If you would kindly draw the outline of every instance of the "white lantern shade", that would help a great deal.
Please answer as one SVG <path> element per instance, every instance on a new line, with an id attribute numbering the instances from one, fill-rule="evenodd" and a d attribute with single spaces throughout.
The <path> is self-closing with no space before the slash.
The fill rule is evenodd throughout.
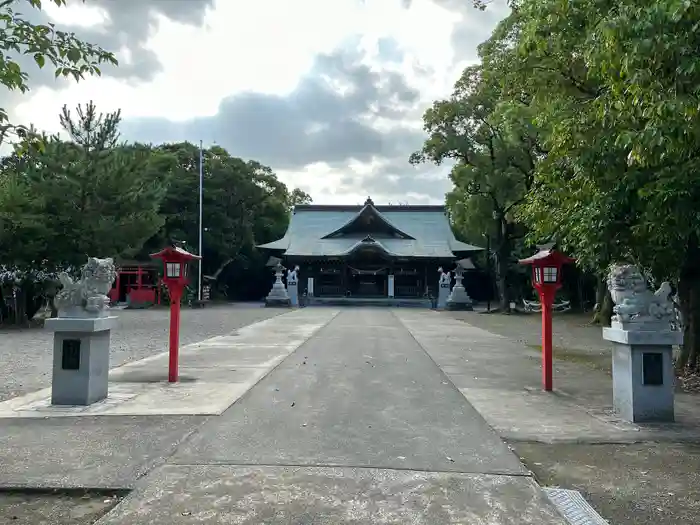
<path id="1" fill-rule="evenodd" d="M 166 278 L 180 278 L 181 274 L 181 263 L 177 262 L 166 262 Z"/>
<path id="2" fill-rule="evenodd" d="M 533 269 L 533 275 L 534 281 L 537 285 L 538 284 L 542 283 L 542 269 L 543 268 L 534 266 Z"/>
<path id="3" fill-rule="evenodd" d="M 543 277 L 543 283 L 554 283 L 558 282 L 558 267 L 542 267 Z"/>

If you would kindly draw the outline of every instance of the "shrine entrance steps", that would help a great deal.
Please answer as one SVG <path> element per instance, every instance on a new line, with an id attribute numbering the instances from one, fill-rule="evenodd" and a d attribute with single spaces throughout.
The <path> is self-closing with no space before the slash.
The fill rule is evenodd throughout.
<path id="1" fill-rule="evenodd" d="M 309 306 L 360 307 L 406 307 L 425 308 L 429 309 L 433 306 L 431 300 L 427 298 L 365 297 L 307 297 L 302 299 L 303 306 Z"/>

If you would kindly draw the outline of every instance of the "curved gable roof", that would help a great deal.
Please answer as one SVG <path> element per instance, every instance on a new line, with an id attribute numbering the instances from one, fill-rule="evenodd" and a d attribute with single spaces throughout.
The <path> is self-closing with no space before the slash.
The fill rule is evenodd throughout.
<path id="1" fill-rule="evenodd" d="M 335 257 L 347 255 L 363 239 L 369 237 L 390 255 L 397 257 L 407 257 L 453 259 L 457 256 L 464 257 L 484 249 L 458 241 L 454 236 L 444 206 L 430 205 L 392 206 L 375 206 L 371 206 L 380 214 L 385 224 L 391 226 L 408 237 L 377 235 L 366 231 L 331 237 L 332 233 L 341 232 L 361 213 L 365 206 L 337 205 L 299 205 L 294 208 L 288 228 L 283 238 L 257 247 L 272 250 L 280 255 L 302 257 Z"/>
<path id="2" fill-rule="evenodd" d="M 353 233 L 353 227 L 360 227 L 360 231 L 364 227 L 363 220 L 377 220 L 388 230 L 399 238 L 408 239 L 415 239 L 412 236 L 402 231 L 373 206 L 372 201 L 368 199 L 362 209 L 353 217 L 340 227 L 322 237 L 322 239 L 330 239 L 340 237 L 349 233 Z"/>
<path id="3" fill-rule="evenodd" d="M 385 245 L 368 235 L 364 238 L 348 248 L 342 255 L 349 255 L 361 250 L 373 250 L 378 251 L 393 257 L 398 256 L 398 254 L 391 251 Z"/>

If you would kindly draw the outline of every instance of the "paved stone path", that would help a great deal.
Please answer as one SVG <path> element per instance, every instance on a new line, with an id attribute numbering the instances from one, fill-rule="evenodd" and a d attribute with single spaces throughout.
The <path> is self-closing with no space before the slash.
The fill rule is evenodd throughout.
<path id="1" fill-rule="evenodd" d="M 444 344 L 440 332 L 422 332 L 420 345 L 395 312 L 377 309 L 348 309 L 333 318 L 220 416 L 208 418 L 179 446 L 167 462 L 140 481 L 137 490 L 100 521 L 100 525 L 181 524 L 189 523 L 282 524 L 465 524 L 476 525 L 517 524 L 564 525 L 562 519 L 514 455 L 462 395 L 430 355 Z M 412 323 L 429 324 L 436 314 L 409 317 Z M 312 318 L 318 310 L 308 308 L 290 315 Z"/>
<path id="2" fill-rule="evenodd" d="M 50 386 L 52 364 L 52 332 L 38 328 L 24 329 L 0 328 L 0 402 Z M 117 366 L 154 355 L 167 350 L 169 326 L 168 322 L 169 310 L 165 308 L 153 308 L 146 310 L 122 310 L 115 312 L 119 318 L 117 327 L 112 333 L 110 360 L 111 366 Z M 237 304 L 213 305 L 203 309 L 182 309 L 181 346 L 193 343 L 215 336 L 227 334 L 239 328 L 280 314 L 279 310 L 263 308 L 256 304 Z"/>

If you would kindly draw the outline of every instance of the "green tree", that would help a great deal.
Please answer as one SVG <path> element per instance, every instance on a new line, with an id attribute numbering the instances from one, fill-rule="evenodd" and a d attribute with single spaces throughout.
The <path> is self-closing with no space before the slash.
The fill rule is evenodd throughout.
<path id="1" fill-rule="evenodd" d="M 672 0 L 560 2 L 556 0 L 521 0 L 515 3 L 510 20 L 516 29 L 510 42 L 521 62 L 503 81 L 527 92 L 546 155 L 537 164 L 533 188 L 520 215 L 535 236 L 554 235 L 578 257 L 581 265 L 600 273 L 609 262 L 625 260 L 639 264 L 657 281 L 667 278 L 677 283 L 685 325 L 685 342 L 678 368 L 697 368 L 700 345 L 700 274 L 698 270 L 700 215 L 696 205 L 700 192 L 695 182 L 698 169 L 698 110 L 700 78 L 698 63 L 700 6 L 696 3 Z"/>
<path id="2" fill-rule="evenodd" d="M 289 196 L 289 203 L 292 207 L 298 205 L 311 204 L 312 200 L 311 196 L 299 188 L 294 188 Z"/>
<path id="3" fill-rule="evenodd" d="M 221 147 L 215 146 L 203 151 L 203 275 L 215 278 L 216 290 L 233 298 L 255 298 L 269 278 L 263 255 L 254 246 L 280 238 L 284 234 L 289 218 L 289 212 L 294 205 L 311 199 L 300 190 L 290 192 L 269 168 L 254 161 L 247 161 L 231 156 Z M 199 233 L 199 147 L 189 143 L 160 145 L 158 149 L 174 156 L 176 164 L 167 194 L 159 210 L 165 221 L 163 227 L 146 244 L 141 253 L 142 258 L 174 238 L 184 241 L 190 246 L 198 246 Z"/>
<path id="4" fill-rule="evenodd" d="M 82 41 L 73 34 L 57 30 L 53 24 L 32 24 L 16 9 L 24 6 L 39 10 L 43 7 L 41 0 L 1 0 L 0 5 L 0 83 L 10 90 L 19 90 L 24 93 L 29 90 L 29 76 L 16 61 L 18 55 L 32 56 L 39 68 L 54 67 L 56 77 L 71 77 L 78 81 L 88 75 L 100 75 L 99 65 L 104 63 L 117 64 L 113 54 L 99 47 Z M 0 106 L 0 144 L 9 136 L 17 135 L 20 139 L 27 136 L 28 128 L 14 125 L 9 121 L 6 109 Z M 66 0 L 49 0 L 58 6 L 66 6 Z"/>
<path id="5" fill-rule="evenodd" d="M 42 137 L 42 147 L 28 146 L 22 154 L 14 153 L 2 160 L 0 178 L 0 249 L 2 265 L 20 278 L 25 304 L 34 300 L 27 291 L 36 285 L 36 272 L 43 272 L 49 279 L 56 271 L 80 268 L 88 255 L 114 257 L 132 255 L 142 248 L 143 242 L 154 234 L 163 223 L 159 210 L 174 163 L 172 158 L 148 146 L 118 144 L 119 112 L 101 115 L 91 103 L 84 108 L 79 106 L 77 119 L 65 107 L 60 121 L 72 140 L 64 141 L 56 137 Z M 32 308 L 27 306 L 26 312 L 31 318 Z"/>
<path id="6" fill-rule="evenodd" d="M 54 137 L 46 143 L 46 149 L 27 161 L 27 175 L 43 197 L 45 208 L 56 236 L 53 246 L 54 254 L 46 259 L 73 264 L 81 264 L 87 255 L 108 256 L 131 256 L 140 250 L 144 242 L 160 229 L 164 221 L 159 213 L 161 202 L 166 194 L 169 176 L 174 166 L 174 159 L 151 147 L 138 144 L 120 144 L 118 127 L 121 119 L 119 111 L 105 114 L 98 113 L 94 104 L 89 103 L 84 107 L 78 106 L 75 118 L 65 106 L 60 117 L 61 125 L 72 140 L 64 141 Z"/>
<path id="7" fill-rule="evenodd" d="M 475 242 L 482 241 L 475 232 L 486 232 L 495 239 L 497 285 L 501 310 L 508 311 L 510 302 L 508 276 L 512 266 L 515 243 L 524 233 L 522 228 L 515 220 L 516 209 L 522 204 L 534 178 L 534 138 L 524 119 L 522 127 L 514 125 L 514 120 L 505 120 L 501 114 L 502 89 L 492 76 L 486 75 L 483 67 L 478 65 L 466 68 L 449 99 L 435 102 L 424 114 L 424 130 L 430 134 L 421 151 L 411 155 L 411 163 L 431 161 L 437 164 L 447 161 L 456 162 L 450 175 L 454 188 L 447 197 L 447 204 L 455 227 Z M 492 51 L 491 47 L 481 51 Z"/>

